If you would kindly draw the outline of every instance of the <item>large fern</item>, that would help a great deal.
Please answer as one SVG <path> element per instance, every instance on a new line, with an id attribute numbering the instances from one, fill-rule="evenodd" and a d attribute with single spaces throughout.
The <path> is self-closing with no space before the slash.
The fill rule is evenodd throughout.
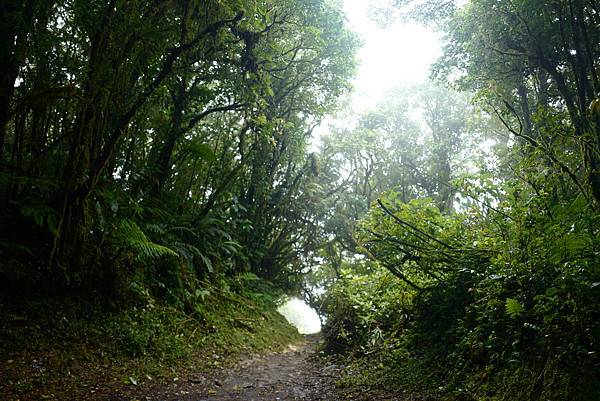
<path id="1" fill-rule="evenodd" d="M 166 256 L 178 256 L 178 254 L 170 248 L 151 241 L 137 224 L 133 221 L 129 219 L 122 219 L 119 225 L 119 236 L 127 246 L 131 248 L 138 253 L 138 258 L 142 259 L 147 258 L 154 259 Z"/>

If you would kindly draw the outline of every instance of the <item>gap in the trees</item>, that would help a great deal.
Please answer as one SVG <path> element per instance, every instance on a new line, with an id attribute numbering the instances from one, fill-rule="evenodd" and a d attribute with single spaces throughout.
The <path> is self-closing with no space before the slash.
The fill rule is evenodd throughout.
<path id="1" fill-rule="evenodd" d="M 301 334 L 313 334 L 321 331 L 321 326 L 319 318 L 315 310 L 313 309 L 302 300 L 297 298 L 290 298 L 279 307 L 278 310 L 286 319 L 291 324 L 296 327 Z"/>

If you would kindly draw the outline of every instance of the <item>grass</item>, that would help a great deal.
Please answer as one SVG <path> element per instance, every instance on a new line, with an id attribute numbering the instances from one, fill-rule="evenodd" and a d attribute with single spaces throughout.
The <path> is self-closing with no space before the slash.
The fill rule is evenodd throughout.
<path id="1" fill-rule="evenodd" d="M 147 388 L 178 380 L 232 364 L 241 354 L 280 349 L 301 338 L 296 329 L 289 325 L 277 311 L 272 295 L 255 292 L 237 293 L 226 287 L 210 287 L 191 315 L 171 306 L 150 302 L 143 305 L 116 312 L 108 312 L 97 306 L 80 300 L 61 300 L 27 301 L 18 306 L 14 303 L 0 302 L 0 384 L 0 400 L 76 399 L 100 397 L 103 392 L 124 394 L 142 392 Z"/>

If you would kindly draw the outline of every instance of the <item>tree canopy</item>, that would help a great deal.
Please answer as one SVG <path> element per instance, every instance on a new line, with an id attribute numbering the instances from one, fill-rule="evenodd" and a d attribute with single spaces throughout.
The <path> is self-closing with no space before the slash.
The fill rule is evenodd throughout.
<path id="1" fill-rule="evenodd" d="M 159 2 L 117 1 L 49 1 L 9 2 L 2 15 L 4 44 L 0 145 L 2 169 L 2 252 L 6 274 L 23 274 L 41 280 L 49 278 L 59 287 L 84 285 L 131 273 L 131 263 L 143 271 L 155 263 L 173 274 L 185 267 L 201 278 L 208 274 L 229 274 L 249 270 L 274 280 L 299 258 L 309 225 L 301 198 L 311 175 L 311 157 L 304 152 L 311 131 L 340 95 L 348 91 L 357 40 L 344 26 L 338 6 L 325 1 L 201 1 Z"/>

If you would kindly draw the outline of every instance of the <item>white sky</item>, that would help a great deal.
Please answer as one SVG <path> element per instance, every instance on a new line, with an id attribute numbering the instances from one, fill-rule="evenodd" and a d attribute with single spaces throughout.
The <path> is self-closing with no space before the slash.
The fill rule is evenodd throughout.
<path id="1" fill-rule="evenodd" d="M 310 146 L 311 151 L 317 151 L 320 137 L 328 131 L 330 125 L 341 126 L 351 126 L 357 121 L 353 118 L 369 109 L 373 109 L 384 99 L 386 92 L 400 85 L 422 83 L 428 79 L 430 66 L 441 54 L 439 35 L 432 30 L 414 23 L 408 23 L 399 19 L 385 27 L 380 26 L 369 17 L 369 8 L 373 5 L 380 4 L 382 0 L 343 0 L 343 8 L 347 18 L 348 27 L 358 34 L 362 45 L 357 54 L 358 67 L 356 76 L 353 82 L 355 89 L 348 99 L 340 99 L 339 102 L 348 102 L 348 108 L 341 111 L 338 117 L 327 117 L 314 131 Z"/>
<path id="2" fill-rule="evenodd" d="M 407 23 L 398 19 L 388 27 L 382 28 L 369 18 L 369 7 L 378 1 L 358 0 L 344 0 L 344 8 L 350 29 L 357 32 L 363 42 L 363 46 L 359 51 L 357 56 L 359 64 L 356 79 L 354 80 L 355 90 L 351 101 L 353 110 L 358 113 L 366 108 L 372 108 L 383 99 L 385 92 L 398 85 L 423 82 L 429 77 L 429 66 L 441 55 L 439 36 L 432 30 L 413 23 Z"/>
<path id="3" fill-rule="evenodd" d="M 310 334 L 319 332 L 321 329 L 320 321 L 316 312 L 303 301 L 297 298 L 292 298 L 278 308 L 278 311 L 287 319 L 289 323 L 295 326 L 301 334 Z"/>

